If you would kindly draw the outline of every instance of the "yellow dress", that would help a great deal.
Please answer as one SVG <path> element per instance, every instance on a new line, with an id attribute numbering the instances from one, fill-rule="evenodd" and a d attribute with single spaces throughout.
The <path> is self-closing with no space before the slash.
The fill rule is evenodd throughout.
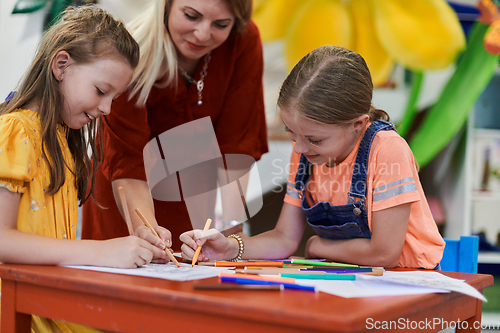
<path id="1" fill-rule="evenodd" d="M 65 172 L 66 181 L 57 193 L 49 196 L 46 191 L 50 183 L 50 174 L 46 158 L 42 153 L 41 140 L 41 125 L 38 113 L 28 110 L 19 109 L 14 112 L 0 116 L 0 187 L 6 188 L 11 191 L 21 193 L 21 198 L 19 207 L 17 227 L 19 231 L 50 237 L 64 239 L 76 239 L 77 212 L 78 200 L 73 175 L 67 168 Z M 100 332 L 94 329 L 70 323 L 32 316 L 32 332 Z M 69 168 L 73 169 L 74 162 L 67 144 L 66 135 L 67 128 L 58 124 L 57 130 L 64 158 Z"/>

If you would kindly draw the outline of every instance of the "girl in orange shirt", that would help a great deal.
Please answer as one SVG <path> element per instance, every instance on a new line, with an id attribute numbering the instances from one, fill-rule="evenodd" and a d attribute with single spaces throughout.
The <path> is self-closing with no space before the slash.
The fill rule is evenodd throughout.
<path id="1" fill-rule="evenodd" d="M 215 230 L 187 232 L 181 235 L 183 256 L 190 259 L 198 245 L 203 245 L 201 259 L 231 260 L 244 258 L 281 259 L 292 255 L 299 245 L 306 222 L 318 233 L 309 239 L 306 246 L 306 256 L 362 265 L 390 267 L 437 268 L 444 248 L 444 242 L 432 217 L 419 180 L 416 163 L 409 147 L 394 129 L 386 112 L 374 108 L 371 104 L 373 88 L 371 76 L 364 60 L 359 54 L 340 47 L 324 46 L 310 52 L 296 65 L 282 85 L 278 102 L 286 129 L 294 145 L 286 198 L 277 224 L 274 229 L 256 236 L 232 235 L 226 238 Z"/>

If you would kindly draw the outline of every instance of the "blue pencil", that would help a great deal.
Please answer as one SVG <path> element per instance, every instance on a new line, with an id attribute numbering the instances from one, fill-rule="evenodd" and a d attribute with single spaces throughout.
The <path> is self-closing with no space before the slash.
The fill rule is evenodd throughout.
<path id="1" fill-rule="evenodd" d="M 220 278 L 221 282 L 227 282 L 241 284 L 264 285 L 282 285 L 286 289 L 302 290 L 309 291 L 316 291 L 315 286 L 305 286 L 291 283 L 287 283 L 272 281 L 267 281 L 251 279 L 240 278 L 221 276 Z"/>

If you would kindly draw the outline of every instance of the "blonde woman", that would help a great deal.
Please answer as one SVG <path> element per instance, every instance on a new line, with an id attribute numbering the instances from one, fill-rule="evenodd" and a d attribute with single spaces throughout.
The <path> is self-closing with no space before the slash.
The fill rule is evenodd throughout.
<path id="1" fill-rule="evenodd" d="M 262 83 L 263 65 L 261 40 L 256 26 L 250 21 L 252 0 L 155 0 L 152 5 L 144 14 L 128 26 L 141 47 L 141 57 L 129 91 L 114 102 L 113 112 L 102 120 L 105 158 L 96 178 L 96 199 L 105 209 L 100 208 L 93 202 L 88 201 L 84 207 L 82 238 L 105 239 L 127 235 L 127 228 L 115 199 L 118 187 L 123 187 L 131 218 L 137 234 L 162 248 L 169 247 L 180 249 L 179 234 L 193 228 L 186 204 L 182 201 L 161 201 L 153 198 L 146 179 L 143 157 L 143 150 L 146 144 L 163 133 L 180 125 L 209 116 L 222 154 L 241 154 L 250 156 L 257 161 L 267 150 L 267 142 Z M 214 189 L 219 174 L 225 176 L 220 167 L 208 171 L 194 171 L 200 191 Z M 161 238 L 154 237 L 143 225 L 134 208 L 138 208 L 158 232 Z M 205 211 L 214 213 L 214 202 L 205 202 Z M 238 167 L 243 174 L 251 166 L 245 165 Z"/>

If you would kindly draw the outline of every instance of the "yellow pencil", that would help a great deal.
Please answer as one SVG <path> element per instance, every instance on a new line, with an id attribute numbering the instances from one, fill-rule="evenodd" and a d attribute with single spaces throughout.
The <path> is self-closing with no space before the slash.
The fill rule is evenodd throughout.
<path id="1" fill-rule="evenodd" d="M 130 235 L 134 235 L 133 227 L 132 224 L 127 204 L 126 199 L 123 188 L 122 186 L 118 187 L 118 191 L 121 204 L 128 230 Z"/>
<path id="2" fill-rule="evenodd" d="M 138 208 L 135 209 L 135 210 L 138 215 L 144 223 L 152 232 L 155 236 L 159 237 L 158 233 L 156 232 Z M 164 251 L 169 257 L 172 262 L 178 267 L 180 267 L 179 263 L 167 247 L 165 247 Z"/>
<path id="3" fill-rule="evenodd" d="M 194 267 L 194 266 L 197 261 L 201 250 L 201 246 L 198 246 L 193 257 L 192 262 L 192 267 Z M 207 219 L 205 226 L 203 230 L 208 230 L 212 221 L 211 219 Z"/>

